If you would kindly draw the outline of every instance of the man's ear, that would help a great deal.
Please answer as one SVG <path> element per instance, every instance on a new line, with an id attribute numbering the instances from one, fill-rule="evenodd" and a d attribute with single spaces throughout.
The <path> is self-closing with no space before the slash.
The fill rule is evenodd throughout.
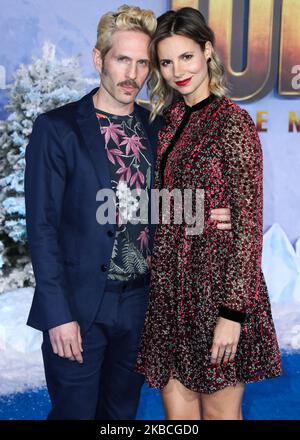
<path id="1" fill-rule="evenodd" d="M 101 53 L 97 48 L 93 48 L 93 53 L 92 53 L 94 65 L 99 74 L 100 74 L 101 76 L 103 63 Z"/>

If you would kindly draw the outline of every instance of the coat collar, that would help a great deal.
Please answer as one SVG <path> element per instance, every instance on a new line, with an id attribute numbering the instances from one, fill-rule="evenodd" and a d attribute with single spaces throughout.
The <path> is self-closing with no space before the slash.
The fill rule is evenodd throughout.
<path id="1" fill-rule="evenodd" d="M 87 148 L 101 186 L 104 188 L 111 188 L 111 181 L 105 148 L 104 140 L 100 133 L 99 126 L 94 107 L 93 100 L 93 95 L 97 92 L 98 88 L 92 90 L 89 94 L 83 97 L 78 103 L 77 122 L 81 132 L 84 143 Z"/>

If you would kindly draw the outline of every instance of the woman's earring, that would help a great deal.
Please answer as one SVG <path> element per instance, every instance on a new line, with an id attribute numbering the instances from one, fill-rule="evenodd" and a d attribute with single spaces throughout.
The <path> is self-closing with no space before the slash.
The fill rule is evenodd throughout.
<path id="1" fill-rule="evenodd" d="M 210 56 L 207 60 L 208 65 L 211 61 L 211 57 Z"/>

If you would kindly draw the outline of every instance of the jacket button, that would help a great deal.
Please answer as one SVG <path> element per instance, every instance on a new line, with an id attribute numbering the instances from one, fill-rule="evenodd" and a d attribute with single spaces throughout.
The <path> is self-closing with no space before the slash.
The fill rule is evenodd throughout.
<path id="1" fill-rule="evenodd" d="M 113 237 L 114 236 L 114 232 L 112 230 L 108 230 L 110 231 L 107 231 L 107 235 L 110 237 Z"/>
<path id="2" fill-rule="evenodd" d="M 105 264 L 101 265 L 101 270 L 104 272 L 106 272 L 108 268 L 107 265 L 103 265 Z"/>

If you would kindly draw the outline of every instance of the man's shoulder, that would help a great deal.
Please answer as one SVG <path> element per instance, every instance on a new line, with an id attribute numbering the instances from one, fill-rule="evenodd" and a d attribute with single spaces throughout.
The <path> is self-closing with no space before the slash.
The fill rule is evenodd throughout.
<path id="1" fill-rule="evenodd" d="M 48 111 L 42 114 L 52 121 L 70 120 L 76 116 L 78 109 L 83 98 L 80 99 L 66 104 Z"/>
<path id="2" fill-rule="evenodd" d="M 78 116 L 78 111 L 84 112 L 90 111 L 91 102 L 91 96 L 94 90 L 93 91 L 83 96 L 79 99 L 68 103 L 43 113 L 39 116 L 55 124 L 67 123 L 68 124 L 72 123 Z"/>

